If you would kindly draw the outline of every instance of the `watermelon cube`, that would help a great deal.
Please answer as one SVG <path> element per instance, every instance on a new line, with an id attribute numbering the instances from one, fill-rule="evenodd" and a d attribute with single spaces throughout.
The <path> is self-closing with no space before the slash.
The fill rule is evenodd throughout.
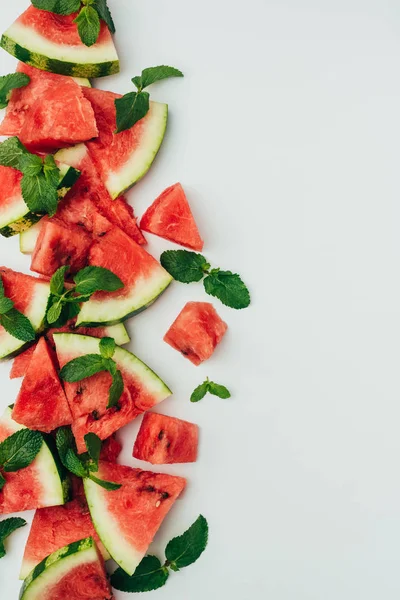
<path id="1" fill-rule="evenodd" d="M 180 352 L 194 364 L 197 366 L 211 357 L 216 347 L 221 341 L 226 331 L 228 326 L 219 316 L 211 303 L 203 302 L 188 302 L 183 309 L 164 337 L 164 341 Z"/>
<path id="2" fill-rule="evenodd" d="M 166 464 L 195 462 L 197 458 L 198 448 L 198 426 L 192 423 L 168 416 L 155 413 L 148 412 L 144 416 L 133 450 L 133 457 L 154 464 Z"/>
<path id="3" fill-rule="evenodd" d="M 57 373 L 56 357 L 50 347 L 42 336 L 37 344 L 28 366 L 26 374 L 12 412 L 12 418 L 18 423 L 24 425 L 30 429 L 49 433 L 59 427 L 72 424 L 72 415 Z"/>
<path id="4" fill-rule="evenodd" d="M 145 212 L 141 220 L 141 229 L 188 248 L 199 251 L 203 249 L 204 243 L 201 237 L 184 191 L 180 183 L 176 184 L 166 189 Z"/>

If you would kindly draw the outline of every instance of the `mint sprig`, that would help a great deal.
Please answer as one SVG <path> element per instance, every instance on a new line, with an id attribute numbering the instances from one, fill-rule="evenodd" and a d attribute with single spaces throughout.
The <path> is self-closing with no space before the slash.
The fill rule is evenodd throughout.
<path id="1" fill-rule="evenodd" d="M 100 18 L 104 21 L 111 33 L 115 34 L 115 26 L 106 0 L 31 0 L 32 4 L 37 8 L 43 10 L 66 16 L 78 12 L 78 14 L 74 21 L 77 25 L 79 35 L 82 42 L 89 47 L 97 42 L 100 32 Z"/>
<path id="2" fill-rule="evenodd" d="M 150 96 L 148 92 L 144 92 L 143 90 L 154 83 L 161 80 L 173 77 L 184 77 L 183 73 L 179 70 L 173 67 L 162 65 L 160 66 L 148 68 L 143 70 L 140 76 L 133 77 L 131 82 L 137 87 L 137 92 L 131 92 L 115 100 L 117 128 L 115 133 L 120 133 L 131 128 L 148 113 L 150 106 Z"/>
<path id="3" fill-rule="evenodd" d="M 101 372 L 109 372 L 112 378 L 112 383 L 109 392 L 109 400 L 107 408 L 111 408 L 117 406 L 124 389 L 124 384 L 122 374 L 118 369 L 116 363 L 113 359 L 116 347 L 115 342 L 112 338 L 101 338 L 99 345 L 100 354 L 90 354 L 81 356 L 73 359 L 64 365 L 60 372 L 60 377 L 67 382 L 74 383 L 90 377 Z"/>
<path id="4" fill-rule="evenodd" d="M 206 548 L 208 541 L 208 524 L 205 518 L 201 514 L 198 518 L 186 532 L 170 541 L 165 549 L 166 559 L 164 564 L 155 556 L 146 556 L 141 562 L 132 576 L 129 576 L 120 566 L 111 576 L 111 583 L 113 587 L 120 591 L 138 593 L 152 591 L 164 586 L 169 578 L 169 569 L 175 572 L 196 562 Z"/>
<path id="5" fill-rule="evenodd" d="M 14 307 L 14 303 L 11 299 L 6 297 L 3 283 L 0 275 L 0 323 L 7 332 L 15 338 L 25 342 L 29 342 L 34 340 L 36 336 L 35 331 L 29 319 Z"/>
<path id="6" fill-rule="evenodd" d="M 69 269 L 68 264 L 58 269 L 51 278 L 50 287 L 51 294 L 48 305 L 46 316 L 47 323 L 53 327 L 62 327 L 72 318 L 78 315 L 80 311 L 80 304 L 89 300 L 92 295 L 99 291 L 113 292 L 123 288 L 124 285 L 120 278 L 109 270 L 102 267 L 90 266 L 83 269 L 76 274 L 73 279 L 75 285 L 70 285 L 66 286 L 65 279 Z"/>
<path id="7" fill-rule="evenodd" d="M 12 90 L 24 87 L 30 83 L 30 77 L 23 73 L 17 72 L 0 77 L 0 109 L 7 107 L 10 99 Z"/>
<path id="8" fill-rule="evenodd" d="M 76 442 L 70 427 L 60 427 L 56 434 L 56 445 L 60 459 L 65 468 L 78 477 L 83 479 L 88 478 L 105 489 L 111 491 L 119 489 L 122 485 L 112 482 L 105 481 L 94 476 L 93 473 L 98 471 L 100 454 L 102 443 L 96 434 L 92 433 L 86 434 L 84 438 L 88 452 L 80 455 L 77 454 Z"/>
<path id="9" fill-rule="evenodd" d="M 160 260 L 162 265 L 172 276 L 176 280 L 183 283 L 199 282 L 204 278 L 203 283 L 206 293 L 218 298 L 222 303 L 229 307 L 236 309 L 242 309 L 248 307 L 251 301 L 249 291 L 239 275 L 228 271 L 224 271 L 218 268 L 210 269 L 210 265 L 207 260 L 203 255 L 185 250 L 170 250 L 162 253 Z"/>
<path id="10" fill-rule="evenodd" d="M 36 457 L 42 447 L 43 439 L 42 434 L 37 431 L 33 431 L 24 428 L 7 437 L 4 441 L 0 443 L 0 470 L 5 473 L 18 471 L 30 465 Z M 5 481 L 3 477 L 3 486 Z"/>
<path id="11" fill-rule="evenodd" d="M 194 403 L 198 402 L 204 398 L 207 393 L 209 393 L 213 395 L 223 399 L 227 399 L 231 397 L 231 393 L 225 386 L 221 385 L 209 380 L 208 376 L 207 378 L 202 384 L 195 388 L 195 389 L 191 395 L 190 401 Z"/>
<path id="12" fill-rule="evenodd" d="M 26 525 L 28 523 L 24 519 L 17 517 L 12 517 L 7 519 L 0 521 L 0 559 L 3 558 L 6 554 L 4 543 L 7 538 L 15 531 L 20 528 Z"/>

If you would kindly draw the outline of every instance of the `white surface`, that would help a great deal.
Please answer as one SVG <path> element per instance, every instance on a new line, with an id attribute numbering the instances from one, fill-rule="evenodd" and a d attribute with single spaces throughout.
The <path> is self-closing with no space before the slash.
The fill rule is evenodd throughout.
<path id="1" fill-rule="evenodd" d="M 156 305 L 130 322 L 133 350 L 169 382 L 176 394 L 159 407 L 163 412 L 197 422 L 201 427 L 201 451 L 199 463 L 164 470 L 187 476 L 190 485 L 158 534 L 153 550 L 160 553 L 171 536 L 180 533 L 202 512 L 210 522 L 209 549 L 196 564 L 171 577 L 167 586 L 148 597 L 167 600 L 294 600 L 397 600 L 400 592 L 399 566 L 400 510 L 399 455 L 400 267 L 400 208 L 398 176 L 400 125 L 399 37 L 400 14 L 395 0 L 204 0 L 197 4 L 186 0 L 110 0 L 118 31 L 116 40 L 122 57 L 122 73 L 97 85 L 123 92 L 130 89 L 130 78 L 144 67 L 166 62 L 183 69 L 187 78 L 153 86 L 153 99 L 169 102 L 171 118 L 167 139 L 150 174 L 128 195 L 139 215 L 165 187 L 179 179 L 184 185 L 206 242 L 205 254 L 214 264 L 239 271 L 252 289 L 253 307 L 240 313 L 215 304 L 229 325 L 229 332 L 213 359 L 197 369 L 162 342 L 162 336 L 187 299 L 205 299 L 201 286 L 174 285 Z M 8 556 L 0 562 L 1 599 L 16 600 L 19 587 L 17 579 L 27 529 L 14 534 Z M 207 375 L 231 388 L 234 395 L 228 402 L 209 397 L 197 405 L 190 405 L 189 394 Z M 10 266 L 28 268 L 28 260 L 18 254 L 18 240 L 1 240 L 1 259 Z M 19 383 L 7 381 L 9 365 L 1 365 L 1 405 L 13 402 Z M 27 4 L 27 0 L 2 3 L 3 29 Z M 125 433 L 124 463 L 133 464 L 131 449 L 139 423 L 133 423 Z M 15 61 L 1 52 L 1 72 L 12 71 Z M 157 254 L 171 245 L 151 237 L 151 249 Z"/>

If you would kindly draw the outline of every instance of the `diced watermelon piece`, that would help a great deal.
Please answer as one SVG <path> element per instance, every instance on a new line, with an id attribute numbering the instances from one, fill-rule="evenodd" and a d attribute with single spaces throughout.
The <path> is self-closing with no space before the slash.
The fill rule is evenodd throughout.
<path id="1" fill-rule="evenodd" d="M 198 426 L 192 423 L 164 415 L 148 412 L 144 416 L 133 450 L 133 457 L 154 464 L 166 464 L 195 462 L 197 460 L 198 446 Z"/>
<path id="2" fill-rule="evenodd" d="M 39 98 L 49 90 L 56 93 L 57 89 L 60 84 L 70 80 L 70 78 L 37 69 L 19 61 L 16 71 L 27 75 L 30 79 L 30 83 L 22 88 L 13 90 L 6 111 L 6 115 L 0 125 L 0 135 L 5 136 L 18 136 L 23 144 L 25 143 L 21 136 L 21 131 L 25 121 L 30 115 L 32 109 Z M 74 81 L 78 84 L 91 87 L 88 79 L 75 79 Z"/>
<path id="3" fill-rule="evenodd" d="M 17 356 L 14 359 L 10 373 L 10 379 L 14 379 L 23 377 L 26 373 L 31 359 L 36 347 L 36 343 L 32 346 L 31 346 L 26 350 Z"/>
<path id="4" fill-rule="evenodd" d="M 219 316 L 211 303 L 201 302 L 188 302 L 183 309 L 164 337 L 164 341 L 180 352 L 194 364 L 198 366 L 204 361 L 211 357 L 216 347 L 222 339 L 227 329 L 227 325 Z"/>
<path id="5" fill-rule="evenodd" d="M 84 435 L 89 432 L 96 433 L 103 441 L 139 415 L 168 397 L 171 393 L 168 387 L 160 380 L 158 376 L 136 357 L 125 349 L 117 347 L 113 357 L 122 373 L 124 384 L 124 390 L 117 406 L 107 410 L 109 390 L 112 381 L 109 373 L 103 372 L 76 383 L 64 383 L 64 387 L 74 419 L 72 427 L 79 452 L 85 452 Z M 99 354 L 99 340 L 88 336 L 69 334 L 54 334 L 58 359 L 61 368 L 68 362 L 76 357 L 88 354 Z"/>
<path id="6" fill-rule="evenodd" d="M 87 265 L 88 255 L 92 240 L 91 236 L 83 231 L 78 226 L 66 226 L 59 220 L 46 218 L 43 223 L 32 257 L 31 266 L 31 270 L 46 276 L 51 277 L 60 266 L 67 265 L 71 266 L 69 271 L 72 275 L 76 273 Z"/>
<path id="7" fill-rule="evenodd" d="M 180 183 L 176 184 L 166 189 L 154 202 L 147 210 L 142 217 L 140 226 L 143 230 L 154 234 L 188 248 L 199 251 L 203 249 L 204 243 L 201 237 L 191 210 L 185 193 Z"/>
<path id="8" fill-rule="evenodd" d="M 100 540 L 93 526 L 86 500 L 84 496 L 60 506 L 43 508 L 36 510 L 25 549 L 20 575 L 20 579 L 25 579 L 36 565 L 52 553 L 73 542 L 80 540 L 84 537 L 94 537 L 105 561 L 109 559 L 109 555 Z"/>
<path id="9" fill-rule="evenodd" d="M 55 359 L 53 352 L 47 344 L 44 338 L 40 338 L 30 362 L 18 396 L 12 412 L 12 418 L 17 422 L 31 429 L 49 433 L 62 426 L 72 424 L 72 415 L 56 370 Z"/>
<path id="10" fill-rule="evenodd" d="M 132 574 L 147 552 L 148 548 L 160 526 L 170 509 L 185 487 L 186 482 L 183 478 L 164 474 L 145 471 L 111 463 L 101 462 L 96 476 L 102 479 L 115 482 L 121 484 L 121 488 L 112 493 L 108 492 L 87 478 L 84 482 L 85 491 L 94 525 L 100 538 L 112 557 L 128 574 Z"/>
<path id="11" fill-rule="evenodd" d="M 115 434 L 114 434 L 108 438 L 103 442 L 101 450 L 100 458 L 101 460 L 115 463 L 117 460 L 122 450 L 122 445 L 116 438 Z"/>
<path id="12" fill-rule="evenodd" d="M 149 169 L 161 145 L 166 130 L 168 111 L 167 105 L 154 102 L 150 102 L 150 109 L 146 116 L 139 121 L 131 128 L 116 135 L 116 116 L 115 101 L 121 95 L 97 89 L 84 88 L 83 92 L 85 96 L 91 103 L 94 110 L 99 132 L 98 138 L 87 143 L 91 155 L 102 179 L 112 198 L 117 198 L 138 181 Z"/>

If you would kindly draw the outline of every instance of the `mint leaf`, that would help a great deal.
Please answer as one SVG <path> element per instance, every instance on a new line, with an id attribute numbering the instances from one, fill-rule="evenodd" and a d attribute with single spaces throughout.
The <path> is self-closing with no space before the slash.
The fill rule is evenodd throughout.
<path id="1" fill-rule="evenodd" d="M 208 384 L 208 389 L 209 393 L 223 399 L 227 399 L 231 397 L 231 394 L 229 390 L 224 386 L 210 381 Z"/>
<path id="2" fill-rule="evenodd" d="M 165 552 L 167 560 L 166 564 L 174 570 L 178 570 L 194 563 L 199 558 L 206 548 L 208 540 L 208 523 L 204 517 L 200 515 L 190 528 L 182 535 L 171 540 L 168 544 Z"/>
<path id="3" fill-rule="evenodd" d="M 115 31 L 115 26 L 109 9 L 107 4 L 107 0 L 95 0 L 94 7 L 97 11 L 100 17 L 106 24 L 111 33 L 114 34 L 116 30 Z"/>
<path id="4" fill-rule="evenodd" d="M 1 473 L 0 471 L 0 491 L 1 491 L 6 483 L 6 481 L 2 474 Z"/>
<path id="5" fill-rule="evenodd" d="M 14 472 L 29 466 L 33 461 L 42 447 L 43 438 L 40 432 L 27 429 L 21 429 L 5 439 L 0 445 L 0 465 L 3 471 L 8 472 Z"/>
<path id="6" fill-rule="evenodd" d="M 150 95 L 146 92 L 131 92 L 115 100 L 117 129 L 116 128 L 116 133 L 120 133 L 131 128 L 148 113 L 150 106 Z"/>
<path id="7" fill-rule="evenodd" d="M 81 0 L 31 0 L 33 6 L 39 9 L 44 10 L 55 13 L 61 15 L 69 15 L 79 10 L 81 4 Z"/>
<path id="8" fill-rule="evenodd" d="M 141 77 L 141 90 L 156 82 L 165 79 L 175 77 L 184 77 L 183 73 L 179 70 L 173 67 L 163 65 L 159 66 L 143 69 Z M 136 84 L 134 80 L 135 86 Z"/>
<path id="9" fill-rule="evenodd" d="M 204 280 L 204 286 L 205 290 L 208 294 L 218 298 L 224 304 L 229 307 L 236 309 L 242 309 L 248 307 L 250 303 L 250 293 L 238 274 L 234 274 L 230 271 L 213 270 Z"/>
<path id="10" fill-rule="evenodd" d="M 87 474 L 87 470 L 79 458 L 75 453 L 72 448 L 68 448 L 66 452 L 63 462 L 64 466 L 71 472 L 78 477 L 84 478 Z"/>
<path id="11" fill-rule="evenodd" d="M 24 519 L 17 517 L 12 517 L 7 519 L 0 521 L 0 558 L 4 557 L 6 553 L 4 545 L 5 540 L 15 531 L 20 528 L 26 525 L 28 523 Z"/>
<path id="12" fill-rule="evenodd" d="M 104 358 L 112 358 L 115 352 L 116 346 L 115 340 L 109 337 L 105 337 L 100 340 L 100 342 L 99 347 L 101 356 Z"/>
<path id="13" fill-rule="evenodd" d="M 87 355 L 81 356 L 74 359 L 64 365 L 60 372 L 60 376 L 64 381 L 71 382 L 77 382 L 90 377 L 102 371 L 108 370 L 105 366 L 103 357 L 97 354 L 89 354 Z"/>
<path id="14" fill-rule="evenodd" d="M 61 315 L 63 308 L 63 307 L 62 303 L 58 300 L 57 300 L 48 308 L 46 318 L 49 325 L 53 325 L 57 322 Z"/>
<path id="15" fill-rule="evenodd" d="M 57 188 L 53 186 L 41 171 L 39 174 L 34 176 L 24 175 L 21 182 L 21 188 L 24 201 L 30 210 L 35 213 L 44 214 L 46 213 L 53 217 L 56 212 L 58 204 L 58 195 Z"/>
<path id="16" fill-rule="evenodd" d="M 74 436 L 70 427 L 65 426 L 59 428 L 56 433 L 56 446 L 61 460 L 64 465 L 65 458 L 68 450 L 69 449 L 76 451 L 76 445 Z"/>
<path id="17" fill-rule="evenodd" d="M 42 166 L 43 171 L 45 178 L 49 184 L 53 187 L 58 189 L 60 184 L 61 176 L 60 171 L 55 162 L 53 155 L 49 154 L 44 159 Z"/>
<path id="18" fill-rule="evenodd" d="M 86 295 L 90 295 L 98 291 L 106 291 L 110 292 L 117 291 L 125 286 L 118 276 L 109 270 L 101 267 L 90 266 L 81 270 L 74 278 L 76 285 L 75 292 L 81 294 Z"/>
<path id="19" fill-rule="evenodd" d="M 28 152 L 24 146 L 21 143 L 17 137 L 11 137 L 6 140 L 0 144 L 0 165 L 7 167 L 11 167 L 17 169 L 19 169 L 21 158 Z"/>
<path id="20" fill-rule="evenodd" d="M 132 576 L 129 576 L 120 566 L 111 576 L 111 585 L 116 589 L 125 592 L 147 592 L 155 590 L 164 586 L 168 580 L 169 574 L 167 569 L 161 565 L 160 560 L 154 556 L 146 556 L 141 562 Z"/>
<path id="21" fill-rule="evenodd" d="M 184 250 L 170 250 L 162 253 L 160 260 L 162 265 L 172 276 L 176 280 L 183 283 L 188 283 L 197 282 L 201 280 L 210 267 L 210 266 L 205 257 L 197 253 Z"/>
<path id="22" fill-rule="evenodd" d="M 8 333 L 17 339 L 27 342 L 32 341 L 36 338 L 36 334 L 28 318 L 16 309 L 13 308 L 5 314 L 0 315 L 0 323 Z"/>
<path id="23" fill-rule="evenodd" d="M 98 12 L 93 7 L 88 5 L 83 7 L 74 21 L 77 25 L 79 35 L 82 42 L 88 47 L 89 47 L 95 44 L 100 34 L 100 20 Z"/>
<path id="24" fill-rule="evenodd" d="M 0 77 L 0 109 L 5 108 L 8 104 L 11 94 L 12 90 L 24 87 L 29 84 L 30 80 L 29 76 L 23 73 L 17 72 Z"/>
<path id="25" fill-rule="evenodd" d="M 117 405 L 123 392 L 124 388 L 124 384 L 122 376 L 121 371 L 117 370 L 113 376 L 113 381 L 109 391 L 109 400 L 107 408 L 111 408 Z"/>
<path id="26" fill-rule="evenodd" d="M 57 295 L 62 295 L 65 290 L 64 279 L 65 281 L 65 276 L 70 267 L 66 265 L 59 268 L 53 275 L 50 282 L 50 290 L 52 294 Z"/>
<path id="27" fill-rule="evenodd" d="M 98 469 L 98 465 L 100 457 L 102 442 L 100 438 L 94 433 L 90 432 L 84 436 L 86 447 L 88 451 L 89 455 L 96 467 L 96 472 Z"/>
<path id="28" fill-rule="evenodd" d="M 196 388 L 195 389 L 191 395 L 190 400 L 190 401 L 194 403 L 198 402 L 202 399 L 204 398 L 208 391 L 208 387 L 209 383 L 208 380 L 207 380 Z"/>
<path id="29" fill-rule="evenodd" d="M 8 312 L 12 309 L 14 305 L 13 301 L 8 298 L 4 296 L 0 298 L 0 315 L 2 315 Z"/>
<path id="30" fill-rule="evenodd" d="M 110 482 L 99 479 L 93 475 L 91 473 L 88 478 L 105 489 L 109 491 L 114 491 L 119 489 L 123 486 L 121 484 L 113 483 L 115 482 Z"/>
<path id="31" fill-rule="evenodd" d="M 29 176 L 33 177 L 41 173 L 43 168 L 43 164 L 42 160 L 39 156 L 29 153 L 25 153 L 27 154 L 22 155 L 20 160 L 19 169 L 23 174 Z"/>

